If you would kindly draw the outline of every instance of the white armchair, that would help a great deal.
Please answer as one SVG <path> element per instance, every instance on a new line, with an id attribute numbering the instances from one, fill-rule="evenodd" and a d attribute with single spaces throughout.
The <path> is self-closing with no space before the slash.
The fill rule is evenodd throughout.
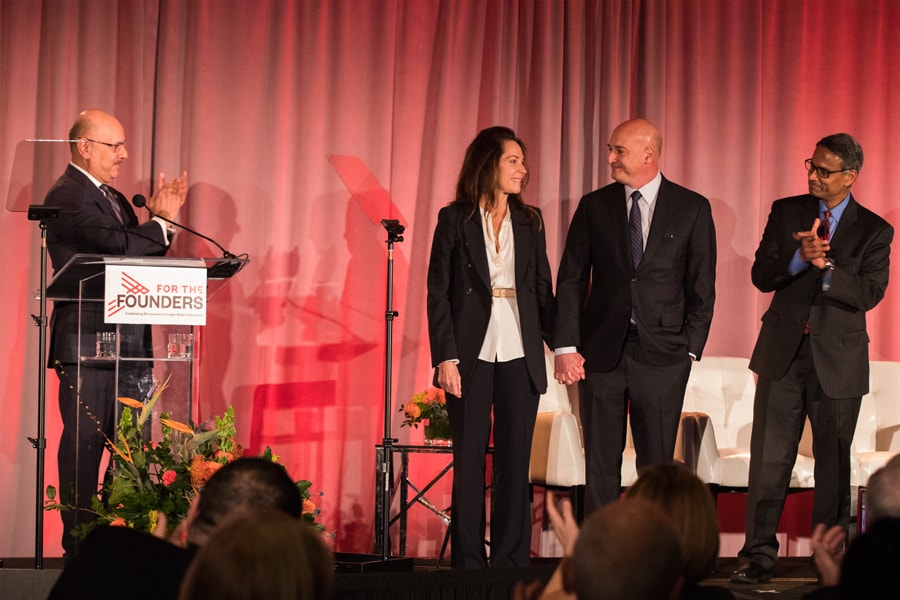
<path id="1" fill-rule="evenodd" d="M 546 354 L 548 374 L 548 390 L 540 398 L 531 451 L 530 478 L 531 483 L 549 487 L 570 488 L 585 484 L 585 463 L 581 430 L 577 415 L 578 405 L 577 385 L 567 386 L 557 383 L 553 377 L 553 354 Z"/>
<path id="2" fill-rule="evenodd" d="M 871 361 L 870 366 L 870 392 L 863 397 L 861 408 L 852 446 L 852 459 L 851 485 L 865 487 L 871 474 L 883 466 L 894 455 L 900 453 L 900 362 L 884 361 Z"/>
<path id="3" fill-rule="evenodd" d="M 708 483 L 725 488 L 747 489 L 749 476 L 750 445 L 755 389 L 755 376 L 749 369 L 748 358 L 708 356 L 693 364 L 685 396 L 683 411 L 694 413 L 698 429 L 695 433 L 700 442 L 692 459 L 693 467 L 701 479 Z M 790 488 L 814 488 L 814 459 L 812 455 L 808 421 L 792 474 Z"/>

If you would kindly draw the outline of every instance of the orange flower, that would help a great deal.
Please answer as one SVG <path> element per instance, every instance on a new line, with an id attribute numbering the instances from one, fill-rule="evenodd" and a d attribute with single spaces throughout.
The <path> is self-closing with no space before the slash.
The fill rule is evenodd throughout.
<path id="1" fill-rule="evenodd" d="M 173 420 L 160 418 L 160 423 L 172 429 L 193 436 L 194 432 L 191 428 L 184 424 Z"/>
<path id="2" fill-rule="evenodd" d="M 125 519 L 121 517 L 118 517 L 110 523 L 110 526 L 121 527 L 126 527 L 127 525 Z"/>
<path id="3" fill-rule="evenodd" d="M 431 388 L 425 391 L 424 400 L 427 404 L 440 403 L 445 403 L 445 398 L 443 390 L 438 388 Z"/>
<path id="4" fill-rule="evenodd" d="M 224 458 L 226 462 L 231 462 L 235 459 L 233 453 L 222 450 L 217 450 L 214 455 L 215 459 L 220 459 Z"/>
<path id="5" fill-rule="evenodd" d="M 407 416 L 413 419 L 418 419 L 421 415 L 421 408 L 417 402 L 412 401 L 406 404 L 404 409 Z"/>
<path id="6" fill-rule="evenodd" d="M 303 499 L 303 503 L 302 512 L 304 514 L 314 514 L 316 510 L 316 506 L 311 500 L 307 499 Z"/>
<path id="7" fill-rule="evenodd" d="M 190 471 L 192 485 L 196 488 L 202 488 L 208 480 L 217 470 L 223 466 L 222 463 L 207 460 L 198 454 L 193 460 L 191 464 Z"/>
<path id="8" fill-rule="evenodd" d="M 136 409 L 141 409 L 145 406 L 139 401 L 126 397 L 119 397 L 118 401 L 126 406 Z"/>

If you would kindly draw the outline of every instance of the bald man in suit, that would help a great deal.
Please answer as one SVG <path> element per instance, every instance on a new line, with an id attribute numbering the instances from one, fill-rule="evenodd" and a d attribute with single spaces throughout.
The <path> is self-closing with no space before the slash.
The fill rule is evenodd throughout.
<path id="1" fill-rule="evenodd" d="M 71 159 L 65 171 L 48 191 L 44 204 L 61 208 L 60 219 L 48 223 L 48 250 L 55 273 L 63 268 L 75 254 L 161 256 L 167 252 L 174 232 L 163 218 L 156 217 L 141 224 L 123 194 L 111 186 L 119 174 L 120 165 L 128 156 L 123 125 L 113 116 L 101 110 L 89 109 L 79 114 L 69 133 Z M 115 325 L 104 323 L 103 302 L 55 301 L 50 325 L 49 367 L 56 369 L 59 379 L 59 405 L 63 426 L 58 456 L 60 499 L 81 509 L 89 509 L 99 487 L 99 469 L 106 439 L 114 439 L 116 395 L 137 398 L 148 391 L 149 368 L 145 362 L 123 363 L 118 383 L 112 364 L 82 364 L 78 370 L 79 356 L 94 347 L 96 332 L 115 330 Z M 168 183 L 160 173 L 157 191 L 146 204 L 155 215 L 175 220 L 186 196 L 186 177 L 185 173 Z M 123 356 L 142 357 L 151 355 L 149 332 L 143 325 L 121 325 L 119 345 Z M 83 510 L 62 512 L 64 561 L 71 560 L 77 542 L 70 532 L 80 524 L 92 520 L 92 514 Z"/>
<path id="2" fill-rule="evenodd" d="M 590 511 L 616 500 L 620 494 L 622 453 L 625 445 L 627 419 L 630 414 L 638 467 L 672 461 L 684 394 L 693 359 L 699 361 L 709 333 L 715 297 L 716 238 L 709 200 L 663 177 L 658 167 L 663 142 L 659 130 L 646 119 L 634 119 L 620 124 L 611 135 L 607 150 L 613 183 L 583 196 L 573 216 L 558 274 L 556 315 L 552 339 L 555 352 L 555 378 L 566 385 L 582 379 L 580 404 L 587 468 L 586 509 Z"/>

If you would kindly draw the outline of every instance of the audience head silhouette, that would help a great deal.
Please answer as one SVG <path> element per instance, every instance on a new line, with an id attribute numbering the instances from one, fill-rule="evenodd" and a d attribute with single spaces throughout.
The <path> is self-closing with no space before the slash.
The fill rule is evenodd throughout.
<path id="1" fill-rule="evenodd" d="M 659 600 L 679 597 L 682 584 L 681 567 L 682 563 L 681 544 L 673 522 L 659 507 L 643 500 L 623 499 L 608 505 L 590 514 L 583 523 L 572 553 L 566 575 L 566 588 L 575 591 L 578 600 Z"/>
<path id="2" fill-rule="evenodd" d="M 626 491 L 626 498 L 643 500 L 659 506 L 672 520 L 681 540 L 685 579 L 690 582 L 696 582 L 710 575 L 715 569 L 719 551 L 719 538 L 718 515 L 713 498 L 706 484 L 681 464 L 672 463 L 649 466 L 641 470 L 635 483 Z"/>
<path id="3" fill-rule="evenodd" d="M 186 575 L 180 590 L 179 600 L 205 600 L 210 597 L 219 600 L 316 600 L 332 597 L 334 567 L 331 553 L 311 526 L 297 517 L 278 510 L 254 510 L 240 509 L 222 521 L 210 537 L 208 543 L 199 550 Z"/>
<path id="4" fill-rule="evenodd" d="M 839 598 L 896 598 L 896 575 L 900 562 L 900 518 L 885 516 L 874 521 L 868 529 L 853 539 L 842 562 L 839 586 Z"/>
<path id="5" fill-rule="evenodd" d="M 870 526 L 880 519 L 886 517 L 900 517 L 900 455 L 896 455 L 884 466 L 871 475 L 867 483 L 866 500 L 866 527 Z"/>
<path id="6" fill-rule="evenodd" d="M 292 517 L 301 518 L 303 503 L 301 493 L 282 465 L 263 458 L 249 457 L 238 459 L 222 467 L 209 480 L 200 494 L 195 513 L 188 526 L 188 542 L 202 547 L 224 518 L 241 509 L 265 509 L 278 510 Z"/>

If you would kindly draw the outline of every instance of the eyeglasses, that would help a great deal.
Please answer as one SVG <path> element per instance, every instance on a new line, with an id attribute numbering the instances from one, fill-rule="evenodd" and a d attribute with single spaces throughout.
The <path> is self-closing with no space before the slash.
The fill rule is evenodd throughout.
<path id="1" fill-rule="evenodd" d="M 816 176 L 820 179 L 826 179 L 835 173 L 838 173 L 850 170 L 850 169 L 828 170 L 822 167 L 817 166 L 813 163 L 811 158 L 805 160 L 804 164 L 808 173 L 815 171 Z"/>
<path id="2" fill-rule="evenodd" d="M 86 140 L 91 142 L 101 144 L 113 148 L 114 152 L 119 152 L 120 150 L 125 148 L 126 142 L 124 141 L 116 143 L 109 143 L 91 139 L 89 138 L 83 138 Z"/>

